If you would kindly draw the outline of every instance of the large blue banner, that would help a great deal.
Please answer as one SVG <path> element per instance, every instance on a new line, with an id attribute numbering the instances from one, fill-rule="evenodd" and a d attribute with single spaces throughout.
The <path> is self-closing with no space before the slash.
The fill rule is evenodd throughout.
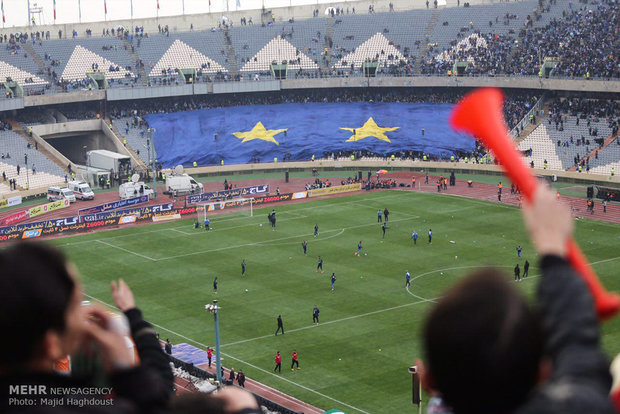
<path id="1" fill-rule="evenodd" d="M 146 116 L 150 126 L 156 129 L 154 138 L 158 159 L 165 167 L 173 167 L 179 164 L 190 165 L 195 161 L 200 165 L 218 164 L 222 158 L 227 163 L 249 163 L 257 156 L 264 162 L 272 161 L 276 156 L 280 161 L 286 153 L 293 160 L 310 160 L 313 154 L 318 157 L 327 152 L 366 150 L 381 154 L 403 151 L 421 151 L 450 156 L 457 151 L 471 151 L 474 147 L 474 139 L 451 130 L 448 121 L 453 104 L 365 103 L 314 103 L 241 106 L 162 114 L 153 114 Z"/>

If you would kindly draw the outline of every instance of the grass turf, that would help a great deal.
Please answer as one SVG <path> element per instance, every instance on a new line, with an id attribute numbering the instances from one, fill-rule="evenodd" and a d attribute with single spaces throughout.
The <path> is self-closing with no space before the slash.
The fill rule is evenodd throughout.
<path id="1" fill-rule="evenodd" d="M 213 231 L 193 230 L 193 219 L 58 239 L 49 242 L 63 248 L 80 269 L 87 295 L 112 304 L 109 281 L 121 277 L 129 283 L 147 319 L 156 324 L 162 337 L 199 346 L 214 343 L 213 318 L 204 312 L 204 305 L 217 297 L 221 305 L 220 324 L 224 366 L 243 369 L 246 375 L 323 409 L 340 408 L 347 412 L 385 413 L 411 411 L 411 380 L 406 368 L 422 355 L 419 333 L 425 316 L 435 298 L 467 272 L 484 265 L 502 266 L 510 280 L 514 264 L 531 261 L 530 278 L 516 286 L 532 298 L 538 278 L 537 262 L 532 245 L 527 238 L 518 209 L 505 205 L 443 195 L 395 191 L 387 191 L 273 207 L 277 210 L 277 231 L 272 231 L 265 217 L 272 207 L 254 211 L 254 218 L 236 214 L 212 216 Z M 613 271 L 619 260 L 620 226 L 585 219 L 576 222 L 576 238 L 608 289 L 618 291 L 620 282 Z M 620 351 L 620 325 L 618 318 L 603 325 L 605 349 L 612 355 Z M 382 239 L 376 211 L 387 207 L 391 213 L 386 238 Z M 275 351 L 283 352 L 283 374 L 272 374 Z M 298 350 L 301 370 L 290 372 L 290 355 L 294 348 Z M 282 314 L 286 334 L 274 337 L 277 314 Z M 315 303 L 320 309 L 321 325 L 312 325 L 312 310 Z M 318 254 L 323 257 L 325 274 L 315 273 Z M 406 269 L 412 273 L 411 291 L 404 289 Z M 367 256 L 353 256 L 361 239 Z M 415 228 L 421 235 L 415 248 L 410 235 Z M 525 257 L 519 261 L 514 247 L 521 243 Z M 219 278 L 219 293 L 211 291 L 214 276 Z M 329 278 L 334 271 L 338 279 L 332 293 Z M 303 256 L 301 242 L 308 239 L 308 256 Z M 427 244 L 427 229 L 433 228 L 433 244 Z M 241 260 L 247 261 L 247 274 L 241 278 Z M 318 238 L 311 235 L 315 222 L 321 227 Z"/>

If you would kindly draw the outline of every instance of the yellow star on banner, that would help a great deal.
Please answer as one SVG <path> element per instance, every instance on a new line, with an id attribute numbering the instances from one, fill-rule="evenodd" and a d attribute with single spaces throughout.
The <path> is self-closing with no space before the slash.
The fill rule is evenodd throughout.
<path id="1" fill-rule="evenodd" d="M 385 132 L 394 131 L 401 127 L 379 127 L 371 116 L 362 127 L 357 129 L 353 128 L 346 128 L 342 127 L 339 129 L 350 131 L 354 133 L 346 142 L 352 142 L 361 140 L 368 137 L 374 137 L 381 140 L 391 143 L 390 139 L 385 135 Z"/>
<path id="2" fill-rule="evenodd" d="M 276 145 L 280 144 L 275 140 L 274 136 L 280 133 L 289 130 L 287 129 L 267 130 L 260 121 L 249 131 L 243 132 L 234 132 L 233 135 L 238 138 L 243 138 L 242 143 L 256 139 L 275 143 Z"/>

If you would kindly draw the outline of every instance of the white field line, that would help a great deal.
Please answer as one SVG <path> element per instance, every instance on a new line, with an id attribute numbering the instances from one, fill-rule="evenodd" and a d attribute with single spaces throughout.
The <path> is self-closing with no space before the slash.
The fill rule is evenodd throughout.
<path id="1" fill-rule="evenodd" d="M 414 216 L 417 218 L 420 217 L 413 214 L 407 213 L 406 213 L 399 211 L 394 210 L 390 210 L 390 214 L 394 214 L 406 216 L 410 217 L 414 217 Z M 378 210 L 379 209 L 378 207 L 365 204 L 359 202 L 355 204 L 366 208 L 370 208 L 374 210 Z"/>
<path id="2" fill-rule="evenodd" d="M 269 371 L 243 360 L 222 352 L 222 355 L 250 367 L 269 375 L 291 384 L 324 398 L 357 411 L 363 414 L 371 414 L 361 409 L 343 402 L 317 391 Z M 153 326 L 170 333 L 178 337 L 202 347 L 203 349 L 207 347 L 207 345 L 192 339 L 186 336 L 162 326 L 151 322 Z M 112 309 L 116 309 L 116 307 L 88 294 L 84 293 L 84 296 L 88 297 Z"/>
<path id="3" fill-rule="evenodd" d="M 423 273 L 424 274 L 417 275 L 411 279 L 412 284 L 416 279 L 435 273 L 452 270 L 466 269 L 481 268 L 489 267 L 502 268 L 512 268 L 512 266 L 505 265 L 501 266 L 489 265 L 490 266 L 478 265 L 473 266 L 465 266 L 440 269 Z M 613 261 L 620 259 L 620 256 L 601 260 L 589 263 L 592 266 Z M 407 288 L 408 293 L 416 298 L 426 301 L 436 302 L 440 297 L 432 299 L 427 299 L 413 293 Z M 526 281 L 532 279 L 538 278 L 542 276 L 542 274 L 538 274 L 525 277 L 521 277 L 521 281 Z"/>
<path id="4" fill-rule="evenodd" d="M 97 242 L 112 248 L 114 248 L 133 255 L 152 261 L 156 261 L 156 259 L 150 257 L 130 250 L 114 245 L 102 240 L 96 240 Z"/>
<path id="5" fill-rule="evenodd" d="M 411 279 L 411 283 L 412 283 L 419 278 L 435 273 L 452 270 L 469 269 L 477 268 L 494 267 L 509 268 L 513 266 L 494 266 L 474 265 L 471 266 L 463 266 L 439 269 L 423 273 L 415 276 Z M 432 299 L 428 299 L 421 296 L 415 294 L 410 291 L 409 287 L 406 289 L 409 294 L 421 300 L 425 301 L 436 302 L 440 297 Z"/>
<path id="6" fill-rule="evenodd" d="M 329 205 L 316 205 L 308 207 L 296 208 L 290 211 L 284 211 L 279 214 L 293 214 L 298 211 L 321 209 L 333 209 L 343 205 L 355 204 L 361 201 L 367 201 L 376 200 L 379 198 L 369 198 L 337 203 Z M 188 228 L 188 225 L 171 228 L 167 227 L 158 229 L 139 232 L 134 232 L 105 238 L 105 240 L 111 240 L 129 237 L 135 237 L 147 234 Z M 90 239 L 74 242 L 64 243 L 55 245 L 58 247 L 85 244 L 95 242 L 100 239 Z M 254 216 L 232 217 L 221 219 L 217 219 L 213 222 L 218 223 L 234 220 L 251 219 L 259 216 Z M 382 197 L 381 200 L 388 198 L 401 197 L 405 192 L 397 194 L 393 194 Z M 71 236 L 73 238 L 78 238 L 82 236 L 88 235 L 88 233 L 82 233 Z M 297 215 L 301 217 L 302 215 Z"/>
<path id="7" fill-rule="evenodd" d="M 313 244 L 315 244 L 321 242 L 338 237 L 344 233 L 346 229 L 341 229 L 339 232 L 333 235 L 326 237 L 318 239 L 313 239 Z M 271 244 L 267 242 L 262 243 L 262 245 L 268 246 L 285 245 L 295 244 L 299 242 L 297 241 L 294 242 L 273 243 L 271 243 Z"/>
<path id="8" fill-rule="evenodd" d="M 419 301 L 357 315 L 352 316 L 322 323 L 318 325 L 311 325 L 296 329 L 288 330 L 289 333 L 310 329 L 354 319 L 381 313 L 418 304 L 430 302 L 436 302 L 440 297 L 430 299 L 421 297 L 413 294 L 407 289 L 408 292 L 420 299 Z M 264 373 L 268 374 L 306 390 L 322 397 L 356 410 L 365 414 L 370 414 L 365 411 L 347 404 L 314 390 L 292 381 L 225 353 L 221 353 L 225 356 L 252 367 Z M 177 336 L 202 347 L 206 349 L 207 345 L 196 341 L 183 335 L 157 324 L 152 323 L 153 326 L 171 333 Z M 440 269 L 423 273 L 412 278 L 412 281 L 424 276 L 437 272 L 462 269 L 485 267 L 484 266 L 464 266 Z M 268 338 L 272 337 L 272 335 L 266 335 L 221 345 L 222 347 L 226 347 Z M 116 307 L 84 292 L 84 296 L 103 304 L 109 308 L 116 309 Z M 616 257 L 589 263 L 593 265 L 604 263 L 620 259 L 620 255 Z M 541 276 L 542 275 L 534 275 L 524 280 Z M 494 266 L 497 267 L 513 267 L 511 266 Z"/>
<path id="9" fill-rule="evenodd" d="M 257 225 L 253 223 L 251 224 L 246 224 L 227 227 L 220 229 L 213 228 L 213 225 L 211 225 L 211 232 L 218 232 L 227 231 L 232 229 L 248 227 Z M 205 231 L 197 231 L 199 229 L 194 229 L 195 231 L 189 232 L 178 230 L 179 228 L 170 229 L 189 236 L 199 235 L 205 233 Z M 290 218 L 278 219 L 277 222 L 289 221 L 301 219 L 307 217 L 299 215 L 300 216 L 295 216 Z M 182 228 L 187 228 L 186 226 Z"/>
<path id="10" fill-rule="evenodd" d="M 237 248 L 267 244 L 271 242 L 291 239 L 309 236 L 313 235 L 313 233 L 306 233 L 308 234 L 295 235 L 281 238 L 277 239 L 267 240 L 243 244 L 231 246 L 226 246 L 221 248 L 199 251 L 166 257 L 162 258 L 154 259 L 155 261 L 159 261 L 191 256 L 201 254 Z M 347 227 L 340 229 L 335 229 L 323 231 L 323 233 L 328 233 L 357 228 L 371 226 L 376 226 L 378 223 L 368 223 L 370 224 L 365 224 Z M 405 218 L 403 219 L 394 220 L 393 222 L 411 220 L 414 218 Z"/>
<path id="11" fill-rule="evenodd" d="M 434 301 L 434 299 L 423 299 L 418 301 L 396 306 L 366 313 L 342 318 L 321 323 L 317 325 L 310 325 L 299 328 L 291 329 L 286 331 L 287 333 L 291 333 L 319 327 L 341 322 L 360 318 L 368 316 L 382 313 L 427 302 Z M 260 336 L 221 345 L 221 347 L 227 347 L 263 339 L 274 337 L 274 335 L 268 335 Z"/>

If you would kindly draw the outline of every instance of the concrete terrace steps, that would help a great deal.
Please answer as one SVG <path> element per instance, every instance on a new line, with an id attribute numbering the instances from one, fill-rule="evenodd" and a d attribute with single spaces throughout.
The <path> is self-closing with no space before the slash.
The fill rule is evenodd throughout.
<path id="1" fill-rule="evenodd" d="M 232 44 L 231 34 L 228 28 L 227 28 L 221 32 L 224 39 L 225 49 L 227 60 L 229 73 L 233 78 L 239 74 L 239 70 L 236 57 L 235 50 Z"/>
<path id="2" fill-rule="evenodd" d="M 620 132 L 616 133 L 618 134 L 612 135 L 611 135 L 607 138 L 605 140 L 602 147 L 596 147 L 585 156 L 583 158 L 586 162 L 587 163 L 593 158 L 594 158 L 596 153 L 602 151 L 613 142 L 618 139 L 620 139 Z M 574 166 L 569 169 L 569 171 L 576 171 L 578 167 Z"/>
<path id="3" fill-rule="evenodd" d="M 518 146 L 520 142 L 524 140 L 530 134 L 548 117 L 536 115 L 536 123 L 531 123 L 526 126 L 521 132 L 517 138 L 515 138 L 515 144 Z M 543 114 L 549 114 L 549 106 L 547 102 L 540 108 L 543 112 Z"/>
<path id="4" fill-rule="evenodd" d="M 133 67 L 137 75 L 140 79 L 140 83 L 144 86 L 147 86 L 148 82 L 148 78 L 144 67 L 138 67 L 139 56 L 135 52 L 132 52 L 132 44 L 125 38 L 123 38 L 122 42 L 127 52 L 131 57 L 134 63 Z"/>
<path id="5" fill-rule="evenodd" d="M 37 65 L 43 78 L 46 79 L 57 92 L 64 92 L 60 86 L 56 85 L 53 79 L 48 79 L 46 73 L 46 67 L 44 62 L 40 55 L 36 52 L 31 43 L 27 42 L 22 44 L 25 51 L 31 56 L 33 60 Z"/>
<path id="6" fill-rule="evenodd" d="M 331 53 L 331 49 L 329 45 L 329 39 L 333 40 L 334 36 L 334 31 L 335 19 L 331 17 L 327 19 L 326 32 L 326 40 L 324 44 L 324 51 L 326 48 L 327 52 L 325 54 L 325 61 L 321 60 L 320 67 L 328 73 L 331 65 L 330 59 Z"/>
<path id="7" fill-rule="evenodd" d="M 128 143 L 125 147 L 132 157 L 143 171 L 147 171 L 147 166 L 141 158 L 131 146 Z M 117 128 L 109 118 L 107 118 L 106 123 L 112 132 L 116 135 L 120 142 L 124 142 L 125 137 L 121 131 Z"/>
<path id="8" fill-rule="evenodd" d="M 40 73 L 45 74 L 45 72 L 46 68 L 42 58 L 41 57 L 32 47 L 30 43 L 26 42 L 22 44 L 23 47 L 32 58 L 37 65 L 39 69 Z"/>
<path id="9" fill-rule="evenodd" d="M 428 23 L 425 33 L 425 39 L 430 39 L 436 27 L 439 20 L 440 14 L 440 9 L 438 8 L 433 10 L 433 13 Z M 421 73 L 422 63 L 426 56 L 428 49 L 428 40 L 425 44 L 421 45 L 419 49 L 417 58 L 415 62 L 414 69 L 414 75 L 420 75 Z"/>
<path id="10" fill-rule="evenodd" d="M 39 68 L 44 77 L 46 69 L 45 64 L 43 60 L 39 54 L 35 50 L 30 43 L 26 42 L 22 45 L 27 52 L 33 59 Z M 56 92 L 64 92 L 61 86 L 57 85 L 51 78 L 49 81 Z"/>
<path id="11" fill-rule="evenodd" d="M 64 172 L 68 174 L 68 170 L 66 165 L 53 154 L 46 149 L 42 146 L 38 146 L 37 151 L 47 158 L 47 159 L 60 167 Z M 20 125 L 19 129 L 14 129 L 14 132 L 20 135 L 27 141 L 31 144 L 34 149 L 35 147 L 35 140 L 31 137 L 29 135 L 26 130 L 24 130 Z M 20 124 L 17 121 L 14 122 L 18 125 Z"/>

